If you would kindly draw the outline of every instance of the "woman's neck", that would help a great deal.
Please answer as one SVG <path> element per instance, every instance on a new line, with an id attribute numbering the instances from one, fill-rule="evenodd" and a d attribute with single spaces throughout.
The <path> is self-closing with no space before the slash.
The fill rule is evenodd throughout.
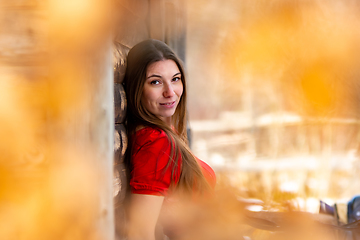
<path id="1" fill-rule="evenodd" d="M 173 125 L 170 123 L 172 123 L 171 119 L 172 121 L 171 117 L 159 117 L 161 120 L 170 126 Z"/>

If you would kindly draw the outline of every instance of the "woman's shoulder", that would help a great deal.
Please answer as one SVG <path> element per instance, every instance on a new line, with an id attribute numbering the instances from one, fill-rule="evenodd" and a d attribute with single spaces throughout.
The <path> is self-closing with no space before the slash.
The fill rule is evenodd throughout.
<path id="1" fill-rule="evenodd" d="M 143 127 L 139 127 L 135 133 L 135 137 L 134 140 L 135 140 L 137 144 L 142 145 L 153 142 L 158 141 L 167 141 L 168 138 L 166 134 L 162 129 L 154 127 L 146 126 L 141 126 Z"/>
<path id="2" fill-rule="evenodd" d="M 211 167 L 210 165 L 209 165 L 205 162 L 197 158 L 198 161 L 200 166 L 201 166 L 204 176 L 207 180 L 211 187 L 214 189 L 216 184 L 216 175 L 214 171 Z"/>
<path id="3" fill-rule="evenodd" d="M 161 129 L 156 127 L 146 126 L 141 126 L 136 129 L 135 136 L 138 137 L 142 136 L 153 137 L 158 137 L 163 135 L 166 136 L 165 132 Z"/>

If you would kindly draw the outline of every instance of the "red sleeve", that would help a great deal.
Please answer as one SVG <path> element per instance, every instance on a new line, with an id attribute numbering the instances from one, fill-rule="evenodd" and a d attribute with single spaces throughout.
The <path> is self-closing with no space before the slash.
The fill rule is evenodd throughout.
<path id="1" fill-rule="evenodd" d="M 170 186 L 173 181 L 177 182 L 178 179 L 172 179 L 172 164 L 167 168 L 168 163 L 170 159 L 170 142 L 164 132 L 150 128 L 149 130 L 145 129 L 138 134 L 136 134 L 136 138 L 134 142 L 134 151 L 132 157 L 133 168 L 131 174 L 130 184 L 132 193 L 142 194 L 157 195 L 161 196 L 166 195 Z"/>

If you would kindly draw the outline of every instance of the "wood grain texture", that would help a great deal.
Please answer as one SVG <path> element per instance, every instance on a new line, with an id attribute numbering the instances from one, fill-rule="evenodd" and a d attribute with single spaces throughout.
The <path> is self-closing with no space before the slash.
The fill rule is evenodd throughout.
<path id="1" fill-rule="evenodd" d="M 121 84 L 115 83 L 114 86 L 114 100 L 115 114 L 114 112 L 115 120 L 115 124 L 119 124 L 123 123 L 125 119 L 127 106 L 127 102 L 124 88 L 123 87 Z"/>
<path id="2" fill-rule="evenodd" d="M 114 42 L 113 51 L 114 72 L 114 82 L 117 83 L 122 84 L 126 69 L 126 59 L 129 48 L 117 42 Z"/>
<path id="3" fill-rule="evenodd" d="M 114 161 L 115 165 L 123 162 L 123 160 L 128 143 L 128 141 L 125 126 L 122 124 L 115 124 L 114 141 L 114 152 L 115 150 Z"/>
<path id="4" fill-rule="evenodd" d="M 120 205 L 123 204 L 124 198 L 125 200 L 125 196 L 128 186 L 127 179 L 127 175 L 126 168 L 123 162 L 119 164 L 115 164 L 114 169 L 114 201 L 115 207 Z"/>

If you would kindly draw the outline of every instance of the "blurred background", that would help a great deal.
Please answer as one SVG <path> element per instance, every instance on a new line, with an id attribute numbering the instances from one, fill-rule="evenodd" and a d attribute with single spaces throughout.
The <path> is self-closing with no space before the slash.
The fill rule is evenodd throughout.
<path id="1" fill-rule="evenodd" d="M 0 2 L 0 238 L 5 240 L 60 239 L 110 239 L 114 237 L 113 190 L 113 152 L 114 148 L 113 133 L 114 126 L 113 93 L 113 74 L 110 26 L 110 4 L 105 2 L 100 4 L 96 1 L 61 1 L 5 0 Z"/>
<path id="2" fill-rule="evenodd" d="M 226 176 L 226 181 L 237 188 L 244 196 L 259 198 L 268 203 L 270 207 L 291 199 L 296 201 L 296 208 L 308 211 L 318 211 L 316 204 L 319 198 L 337 201 L 349 198 L 359 193 L 359 104 L 360 100 L 359 75 L 359 1 L 289 1 L 285 0 L 267 1 L 217 1 L 187 1 L 188 13 L 186 63 L 189 75 L 189 102 L 190 124 L 193 136 L 192 147 L 196 155 L 210 164 L 222 176 Z"/>
<path id="3" fill-rule="evenodd" d="M 70 1 L 2 0 L 0 7 L 0 239 L 122 239 L 126 226 L 123 202 L 126 189 L 126 176 L 123 161 L 126 144 L 124 121 L 126 106 L 125 94 L 121 84 L 126 66 L 126 54 L 133 45 L 142 40 L 152 38 L 163 40 L 172 47 L 183 61 L 187 72 L 191 147 L 196 155 L 213 167 L 217 174 L 219 190 L 226 188 L 238 198 L 255 198 L 263 201 L 263 210 L 280 211 L 296 210 L 317 212 L 320 198 L 331 203 L 346 200 L 359 193 L 360 149 L 359 117 L 360 91 L 359 77 L 360 3 L 356 0 L 272 0 L 120 0 L 110 1 L 76 0 Z M 229 207 L 220 209 L 225 213 L 238 213 Z M 234 221 L 231 214 L 225 220 Z"/>

